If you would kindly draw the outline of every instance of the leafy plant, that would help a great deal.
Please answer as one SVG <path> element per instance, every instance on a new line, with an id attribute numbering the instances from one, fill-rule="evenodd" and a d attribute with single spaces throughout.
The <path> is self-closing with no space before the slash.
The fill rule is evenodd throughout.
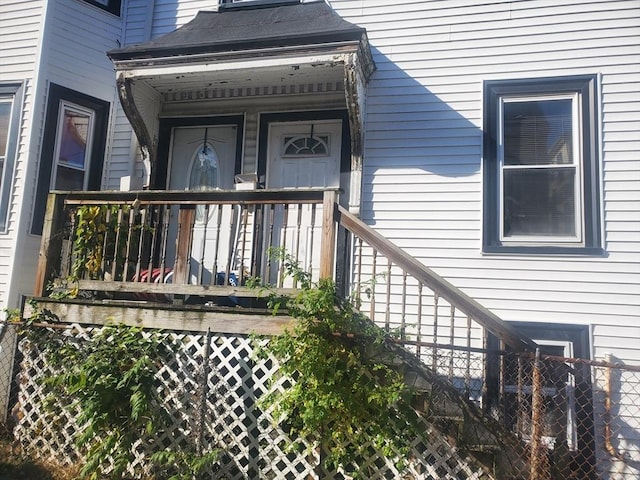
<path id="1" fill-rule="evenodd" d="M 322 468 L 355 470 L 354 474 L 367 476 L 367 472 L 358 472 L 356 465 L 372 455 L 371 446 L 378 453 L 398 461 L 399 467 L 415 433 L 415 414 L 410 407 L 411 394 L 400 373 L 393 369 L 385 349 L 385 333 L 357 310 L 358 300 L 338 297 L 332 280 L 322 279 L 315 283 L 301 270 L 293 259 L 280 251 L 276 252 L 285 269 L 298 278 L 301 289 L 299 294 L 290 298 L 272 297 L 269 304 L 274 311 L 284 307 L 298 321 L 293 328 L 270 340 L 258 343 L 258 354 L 264 358 L 273 355 L 279 362 L 278 375 L 271 381 L 291 385 L 283 390 L 273 390 L 261 399 L 261 405 L 292 435 L 291 449 L 302 449 L 306 440 L 326 454 L 321 457 Z"/>
<path id="2" fill-rule="evenodd" d="M 151 456 L 151 460 L 162 469 L 164 474 L 161 478 L 167 478 L 167 480 L 192 480 L 195 478 L 203 478 L 207 471 L 219 460 L 220 454 L 220 450 L 217 449 L 203 454 L 183 452 L 178 452 L 167 450 L 156 452 Z"/>
<path id="3" fill-rule="evenodd" d="M 83 478 L 97 479 L 103 477 L 112 465 L 108 476 L 115 479 L 120 478 L 133 458 L 132 446 L 141 437 L 151 434 L 163 426 L 164 413 L 155 396 L 154 378 L 164 351 L 158 333 L 144 333 L 141 328 L 118 325 L 105 327 L 93 335 L 91 340 L 76 344 L 59 340 L 53 344 L 50 337 L 47 345 L 49 362 L 61 372 L 45 380 L 65 402 L 79 407 L 78 424 L 83 428 L 76 438 L 77 445 L 87 449 L 86 462 L 80 473 Z"/>
<path id="4" fill-rule="evenodd" d="M 154 228 L 144 223 L 140 224 L 141 216 L 139 210 L 139 203 L 134 202 L 133 205 L 85 205 L 78 207 L 74 214 L 75 218 L 73 234 L 71 280 L 76 280 L 86 275 L 93 279 L 101 277 L 103 267 L 112 262 L 120 267 L 125 265 L 131 254 L 136 255 L 143 239 L 141 233 L 152 233 Z M 116 275 L 126 277 L 130 272 L 122 272 L 118 271 Z M 133 215 L 133 221 L 123 221 Z"/>
<path id="5" fill-rule="evenodd" d="M 82 206 L 77 209 L 76 214 L 76 221 L 74 234 L 73 253 L 74 262 L 72 268 L 71 276 L 76 279 L 81 277 L 86 271 L 92 279 L 96 276 L 100 270 L 104 253 L 104 239 L 113 221 L 109 221 L 107 211 L 110 207 L 103 205 L 94 205 L 92 206 Z"/>

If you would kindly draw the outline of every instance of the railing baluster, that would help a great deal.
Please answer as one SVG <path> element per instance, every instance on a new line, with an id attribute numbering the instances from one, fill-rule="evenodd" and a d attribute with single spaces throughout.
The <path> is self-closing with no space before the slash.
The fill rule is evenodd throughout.
<path id="1" fill-rule="evenodd" d="M 386 298 L 385 321 L 385 331 L 388 332 L 390 331 L 390 316 L 391 312 L 390 308 L 391 304 L 391 293 L 392 271 L 392 263 L 390 259 L 387 259 L 386 288 Z"/>
<path id="2" fill-rule="evenodd" d="M 130 259 L 132 247 L 132 241 L 134 228 L 135 212 L 135 208 L 129 208 L 129 215 L 126 245 L 126 252 L 124 262 L 123 272 L 122 277 L 123 281 L 129 280 L 129 275 L 128 275 Z"/>
<path id="3" fill-rule="evenodd" d="M 361 300 L 361 293 L 362 271 L 362 262 L 363 240 L 358 237 L 357 240 L 357 255 L 355 268 L 357 268 L 356 285 L 356 295 L 360 302 Z"/>
<path id="4" fill-rule="evenodd" d="M 311 205 L 311 217 L 309 247 L 308 251 L 309 263 L 308 270 L 307 270 L 310 275 L 313 275 L 313 263 L 314 241 L 314 235 L 316 220 L 316 215 L 317 211 L 316 204 Z"/>
<path id="5" fill-rule="evenodd" d="M 416 343 L 417 341 L 416 350 L 416 354 L 419 358 L 421 355 L 421 346 L 420 344 L 422 340 L 421 336 L 422 322 L 423 285 L 421 282 L 420 282 L 418 285 L 417 315 L 416 336 Z"/>
<path id="6" fill-rule="evenodd" d="M 102 257 L 100 267 L 100 272 L 102 273 L 103 277 L 107 270 L 106 265 L 107 265 L 108 245 L 108 240 L 110 232 L 108 227 L 111 221 L 111 208 L 107 207 L 105 218 L 105 223 L 107 227 L 104 232 L 102 250 Z M 75 231 L 75 227 L 72 225 L 72 231 Z"/>
<path id="7" fill-rule="evenodd" d="M 153 259 L 156 252 L 157 244 L 159 235 L 158 233 L 160 229 L 160 210 L 150 205 L 146 207 L 148 211 L 150 232 L 151 236 L 149 248 L 149 253 L 146 265 L 147 272 L 151 273 L 147 277 L 146 282 L 152 282 L 152 274 L 154 267 Z M 161 268 L 159 275 L 159 282 L 163 284 L 164 278 L 164 270 Z"/>
<path id="8" fill-rule="evenodd" d="M 455 307 L 452 305 L 450 305 L 450 326 L 449 324 L 450 332 L 449 345 L 455 345 Z M 449 377 L 451 381 L 454 376 L 454 354 L 451 350 L 449 360 Z"/>
<path id="9" fill-rule="evenodd" d="M 298 259 L 300 254 L 300 244 L 303 238 L 301 229 L 302 223 L 302 217 L 303 209 L 300 204 L 297 212 L 296 229 L 294 237 L 296 238 L 295 243 L 295 247 L 294 258 Z M 294 277 L 293 282 L 293 288 L 297 288 L 297 278 Z"/>
<path id="10" fill-rule="evenodd" d="M 73 257 L 75 241 L 75 236 L 77 216 L 77 210 L 73 208 L 73 212 L 70 216 L 70 237 L 67 243 L 66 248 L 66 255 L 64 255 L 65 260 L 62 261 L 61 268 L 61 274 L 65 276 L 70 276 L 72 272 L 74 259 Z M 64 248 L 64 241 L 62 245 Z"/>
<path id="11" fill-rule="evenodd" d="M 246 253 L 248 230 L 249 213 L 248 206 L 243 205 L 241 208 L 242 216 L 242 225 L 241 232 L 242 244 L 241 251 L 238 268 L 239 272 L 238 277 L 238 286 L 243 285 L 244 281 L 245 257 Z"/>
<path id="12" fill-rule="evenodd" d="M 216 207 L 217 211 L 216 224 L 215 244 L 214 248 L 212 266 L 213 283 L 217 285 L 217 277 L 219 266 L 219 256 L 221 233 L 221 228 L 224 205 L 217 205 Z M 233 205 L 231 208 L 231 215 L 233 212 Z"/>
<path id="13" fill-rule="evenodd" d="M 282 232 L 281 246 L 286 252 L 287 248 L 287 233 L 288 225 L 289 209 L 289 205 L 285 204 L 283 207 L 283 211 Z M 279 267 L 278 280 L 277 284 L 278 288 L 282 288 L 284 283 L 284 263 L 285 262 L 281 261 Z M 299 263 L 299 259 L 296 257 L 294 260 Z M 300 205 L 297 206 L 300 208 Z"/>
<path id="14" fill-rule="evenodd" d="M 120 280 L 118 279 L 126 280 L 126 278 L 120 278 L 118 270 L 118 256 L 120 245 L 121 238 L 122 234 L 122 226 L 124 222 L 124 214 L 123 210 L 122 205 L 118 205 L 118 209 L 116 231 L 115 240 L 114 255 L 114 259 L 112 265 L 111 274 L 112 280 Z"/>
<path id="15" fill-rule="evenodd" d="M 470 394 L 471 380 L 471 336 L 472 322 L 471 317 L 467 315 L 466 317 L 467 321 L 466 330 L 467 328 L 467 338 L 466 345 L 467 349 L 466 356 L 465 384 L 465 388 L 466 398 L 469 398 Z"/>
<path id="16" fill-rule="evenodd" d="M 204 209 L 202 222 L 202 238 L 197 274 L 197 284 L 202 286 L 203 282 L 204 267 L 206 251 L 207 236 L 209 220 L 209 204 L 205 204 Z M 198 205 L 198 207 L 202 207 L 202 205 Z"/>
<path id="17" fill-rule="evenodd" d="M 268 229 L 267 242 L 265 246 L 266 257 L 265 276 L 264 281 L 268 283 L 271 281 L 271 270 L 273 261 L 272 259 L 272 255 L 269 254 L 273 247 L 274 237 L 274 225 L 276 212 L 275 208 L 275 204 L 269 204 L 268 225 Z"/>
<path id="18" fill-rule="evenodd" d="M 401 309 L 401 323 L 400 327 L 401 339 L 404 340 L 406 339 L 406 308 L 407 286 L 407 272 L 403 270 L 402 275 L 402 286 Z"/>
<path id="19" fill-rule="evenodd" d="M 140 275 L 142 266 L 142 257 L 144 248 L 145 234 L 149 227 L 149 223 L 148 212 L 147 208 L 142 208 L 144 209 L 139 210 L 140 217 L 140 231 L 138 236 L 139 240 L 137 256 L 135 270 L 135 274 L 134 278 L 140 279 Z M 152 271 L 148 271 L 148 276 L 153 276 Z"/>
<path id="20" fill-rule="evenodd" d="M 438 331 L 438 309 L 439 297 L 437 293 L 434 293 L 434 303 L 433 326 L 433 345 L 432 358 L 432 368 L 437 372 L 437 353 Z"/>
<path id="21" fill-rule="evenodd" d="M 163 209 L 162 214 L 162 231 L 161 236 L 160 259 L 160 270 L 164 282 L 164 274 L 166 267 L 166 262 L 167 248 L 169 240 L 169 231 L 171 212 L 171 208 L 172 207 L 168 206 Z"/>
<path id="22" fill-rule="evenodd" d="M 233 260 L 237 246 L 236 232 L 239 232 L 239 225 L 241 221 L 241 213 L 239 210 L 236 214 L 236 209 L 241 208 L 239 204 L 230 206 L 229 225 L 229 234 L 227 239 L 227 256 L 224 260 L 225 264 L 223 285 L 228 285 L 229 283 Z"/>
<path id="23" fill-rule="evenodd" d="M 253 205 L 254 221 L 253 234 L 252 238 L 253 246 L 252 250 L 251 269 L 250 274 L 253 276 L 258 276 L 260 272 L 259 271 L 262 264 L 260 256 L 262 253 L 263 226 L 264 210 L 264 206 Z"/>
<path id="24" fill-rule="evenodd" d="M 377 277 L 376 279 L 377 259 L 377 250 L 373 248 L 372 255 L 372 268 L 370 284 L 370 316 L 371 320 L 375 322 L 375 309 L 376 305 L 375 300 L 376 285 Z"/>

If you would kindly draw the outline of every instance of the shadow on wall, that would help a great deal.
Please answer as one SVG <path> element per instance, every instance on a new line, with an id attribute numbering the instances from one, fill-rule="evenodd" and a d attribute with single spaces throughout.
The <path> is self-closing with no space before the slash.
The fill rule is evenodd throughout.
<path id="1" fill-rule="evenodd" d="M 377 208 L 373 208 L 373 202 L 385 202 L 388 195 L 394 195 L 388 200 L 405 203 L 423 203 L 425 209 L 433 202 L 460 202 L 461 194 L 466 193 L 464 201 L 477 203 L 478 218 L 481 205 L 481 188 L 482 130 L 457 110 L 480 111 L 479 104 L 482 100 L 480 87 L 470 94 L 468 86 L 456 92 L 455 87 L 440 85 L 457 104 L 447 103 L 419 82 L 378 50 L 372 49 L 377 67 L 368 85 L 366 115 L 366 130 L 363 180 L 363 215 L 366 219 L 375 221 Z M 402 197 L 398 198 L 400 191 L 406 198 L 406 202 Z M 419 198 L 414 198 L 413 193 L 419 194 Z"/>

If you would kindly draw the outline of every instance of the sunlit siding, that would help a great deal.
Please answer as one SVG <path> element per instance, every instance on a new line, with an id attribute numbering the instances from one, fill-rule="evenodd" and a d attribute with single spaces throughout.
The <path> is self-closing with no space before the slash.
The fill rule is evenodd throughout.
<path id="1" fill-rule="evenodd" d="M 20 82 L 24 84 L 24 93 L 22 101 L 22 116 L 18 123 L 19 127 L 16 162 L 14 168 L 6 233 L 0 234 L 0 309 L 15 307 L 17 296 L 11 292 L 16 290 L 11 288 L 16 279 L 13 275 L 17 251 L 22 244 L 19 240 L 19 225 L 23 215 L 29 216 L 21 206 L 24 190 L 25 176 L 30 155 L 31 118 L 33 114 L 34 106 L 33 95 L 36 64 L 38 58 L 45 2 L 36 0 L 3 0 L 0 4 L 0 84 Z"/>
<path id="2" fill-rule="evenodd" d="M 348 20 L 367 28 L 377 66 L 368 88 L 362 217 L 370 224 L 506 320 L 585 324 L 594 326 L 594 353 L 598 357 L 617 349 L 622 360 L 640 362 L 637 345 L 640 322 L 640 95 L 640 4 L 636 1 L 497 1 L 485 3 L 461 0 L 433 1 L 405 1 L 399 9 L 397 2 L 381 0 L 332 0 L 333 7 Z M 483 80 L 529 78 L 580 74 L 601 74 L 602 176 L 605 255 L 586 257 L 481 255 L 482 201 L 482 84 Z"/>
<path id="3" fill-rule="evenodd" d="M 112 63 L 106 54 L 107 51 L 118 47 L 121 40 L 121 18 L 106 12 L 89 4 L 75 0 L 58 0 L 50 6 L 48 34 L 46 40 L 46 68 L 49 81 L 110 102 L 115 99 L 115 76 Z"/>

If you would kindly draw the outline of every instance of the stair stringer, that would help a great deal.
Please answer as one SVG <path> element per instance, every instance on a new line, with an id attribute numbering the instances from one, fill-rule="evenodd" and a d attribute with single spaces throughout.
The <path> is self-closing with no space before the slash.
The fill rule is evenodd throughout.
<path id="1" fill-rule="evenodd" d="M 450 382 L 438 375 L 417 357 L 389 339 L 386 343 L 386 349 L 393 357 L 392 362 L 404 376 L 406 383 L 415 390 L 414 408 L 434 429 L 447 437 L 448 441 L 458 449 L 459 453 L 466 453 L 498 479 L 525 480 L 529 478 L 530 471 L 528 447 L 509 430 L 462 395 Z"/>

